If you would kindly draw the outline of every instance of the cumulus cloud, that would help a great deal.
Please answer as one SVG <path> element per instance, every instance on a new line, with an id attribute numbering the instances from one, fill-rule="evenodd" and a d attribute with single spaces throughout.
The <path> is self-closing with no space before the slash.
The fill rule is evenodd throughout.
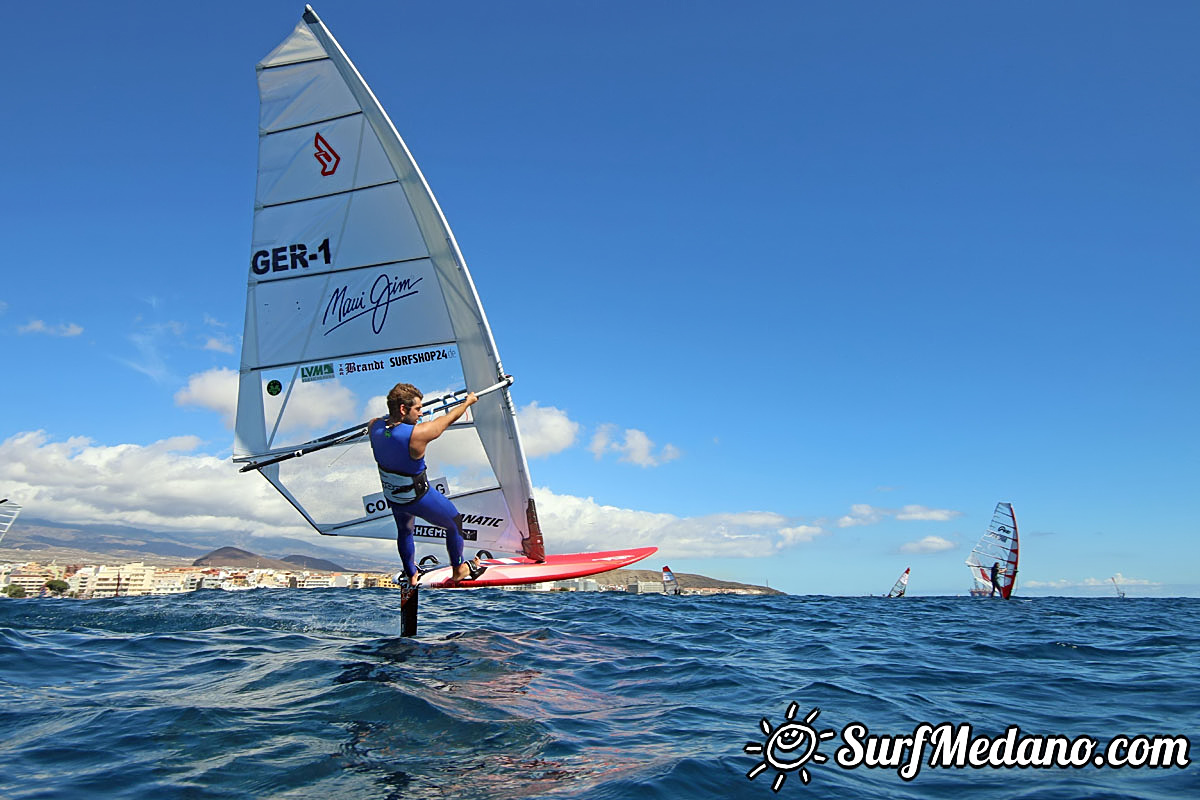
<path id="1" fill-rule="evenodd" d="M 794 524 L 793 520 L 773 512 L 752 511 L 714 514 L 692 517 L 627 509 L 597 503 L 594 499 L 557 494 L 547 488 L 536 488 L 535 495 L 541 526 L 554 550 L 558 552 L 607 550 L 640 546 L 657 546 L 662 558 L 739 558 L 769 557 L 788 547 L 807 542 L 824 531 L 819 528 Z"/>
<path id="2" fill-rule="evenodd" d="M 666 444 L 655 454 L 655 444 L 644 432 L 636 429 L 625 429 L 620 442 L 615 439 L 616 426 L 612 424 L 603 424 L 596 429 L 588 448 L 597 460 L 609 453 L 618 453 L 620 461 L 636 464 L 644 468 L 659 465 L 679 458 L 681 454 L 680 450 L 672 444 Z"/>
<path id="3" fill-rule="evenodd" d="M 184 388 L 176 392 L 174 399 L 178 406 L 194 406 L 214 411 L 221 415 L 227 428 L 232 429 L 234 425 L 238 387 L 238 372 L 227 368 L 219 368 L 192 375 Z"/>
<path id="4" fill-rule="evenodd" d="M 838 519 L 837 526 L 843 528 L 878 523 L 886 514 L 885 510 L 875 508 L 868 504 L 853 504 L 849 514 Z"/>
<path id="5" fill-rule="evenodd" d="M 109 523 L 165 530 L 229 531 L 296 534 L 308 528 L 285 500 L 262 479 L 239 474 L 230 461 L 195 452 L 201 440 L 191 436 L 174 437 L 143 446 L 130 444 L 104 446 L 82 436 L 61 441 L 51 441 L 43 431 L 20 433 L 0 443 L 0 480 L 14 496 L 20 496 L 27 513 L 79 524 Z"/>
<path id="6" fill-rule="evenodd" d="M 229 354 L 234 353 L 234 347 L 231 341 L 224 337 L 217 337 L 211 336 L 206 339 L 203 349 Z"/>
<path id="7" fill-rule="evenodd" d="M 42 431 L 20 433 L 0 443 L 0 484 L 21 499 L 27 514 L 78 524 L 116 524 L 170 531 L 242 532 L 252 535 L 316 535 L 283 498 L 259 476 L 240 474 L 232 462 L 199 452 L 200 440 L 190 436 L 175 437 L 146 445 L 102 445 L 82 436 L 54 442 Z M 747 511 L 689 517 L 619 508 L 541 488 L 535 490 L 541 524 L 551 552 L 594 551 L 645 545 L 659 546 L 662 557 L 769 557 L 786 548 L 803 545 L 824 531 L 773 512 Z M 327 513 L 320 503 L 344 493 L 339 510 L 360 503 L 359 480 L 347 481 L 347 475 L 374 474 L 369 448 L 357 445 L 331 455 L 309 479 L 322 485 L 314 513 Z M 386 542 L 346 538 L 338 541 L 339 547 L 374 548 L 384 555 L 395 546 Z"/>
<path id="8" fill-rule="evenodd" d="M 956 548 L 955 544 L 941 537 L 931 535 L 914 542 L 910 542 L 906 543 L 900 547 L 900 552 L 908 554 L 928 554 L 946 551 Z"/>
<path id="9" fill-rule="evenodd" d="M 541 407 L 535 401 L 517 410 L 517 423 L 527 456 L 533 458 L 554 454 L 569 448 L 574 442 L 580 426 L 569 418 L 565 412 L 551 406 Z"/>
<path id="10" fill-rule="evenodd" d="M 29 333 L 38 333 L 60 337 L 74 337 L 80 335 L 84 329 L 76 323 L 64 323 L 56 325 L 48 325 L 42 320 L 32 320 L 27 324 L 18 328 L 18 332 L 22 334 Z"/>
<path id="11" fill-rule="evenodd" d="M 837 523 L 839 527 L 850 527 L 877 523 L 889 517 L 904 521 L 947 521 L 961 516 L 963 512 L 940 509 L 932 509 L 919 505 L 907 505 L 899 509 L 878 508 L 867 504 L 855 504 L 848 515 L 842 516 Z"/>
<path id="12" fill-rule="evenodd" d="M 821 527 L 817 526 L 803 525 L 781 528 L 778 532 L 781 538 L 782 542 L 789 545 L 794 544 L 810 542 L 818 536 L 827 533 Z"/>

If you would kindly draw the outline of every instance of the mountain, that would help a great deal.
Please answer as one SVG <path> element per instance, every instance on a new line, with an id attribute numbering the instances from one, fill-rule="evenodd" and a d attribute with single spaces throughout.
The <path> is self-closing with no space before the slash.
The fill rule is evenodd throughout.
<path id="1" fill-rule="evenodd" d="M 141 562 L 156 565 L 177 565 L 201 559 L 224 546 L 232 546 L 247 552 L 265 554 L 257 558 L 285 562 L 279 569 L 295 569 L 298 563 L 323 561 L 341 566 L 338 571 L 395 571 L 396 560 L 393 553 L 377 557 L 314 543 L 337 537 L 320 537 L 314 533 L 313 541 L 277 536 L 258 536 L 235 532 L 162 532 L 115 525 L 68 525 L 47 520 L 22 518 L 8 532 L 0 545 L 0 561 L 56 560 L 60 563 L 93 564 Z"/>
<path id="2" fill-rule="evenodd" d="M 230 567 L 242 569 L 271 569 L 293 571 L 298 569 L 328 572 L 354 572 L 331 561 L 302 555 L 290 555 L 280 559 L 266 557 L 235 547 L 222 547 L 194 561 L 191 566 L 211 566 Z"/>
<path id="3" fill-rule="evenodd" d="M 783 595 L 787 593 L 767 587 L 722 580 L 701 575 L 675 572 L 675 576 L 682 589 L 729 589 L 756 590 L 766 594 Z M 662 583 L 662 574 L 660 570 L 619 569 L 590 577 L 602 585 L 623 586 L 640 581 Z"/>
<path id="4" fill-rule="evenodd" d="M 314 571 L 337 572 L 347 572 L 351 571 L 331 561 L 323 559 L 300 555 L 289 555 L 280 560 L 284 562 L 303 569 Z"/>

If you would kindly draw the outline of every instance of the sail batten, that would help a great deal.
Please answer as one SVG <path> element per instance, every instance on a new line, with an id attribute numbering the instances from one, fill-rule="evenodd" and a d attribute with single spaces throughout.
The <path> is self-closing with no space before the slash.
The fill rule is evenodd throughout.
<path id="1" fill-rule="evenodd" d="M 375 96 L 310 6 L 291 35 L 259 63 L 259 163 L 233 459 L 240 462 L 273 461 L 262 473 L 320 533 L 386 538 L 396 536 L 368 444 L 358 437 L 310 448 L 356 420 L 386 414 L 383 397 L 395 382 L 412 382 L 429 397 L 479 390 L 502 381 L 505 387 L 472 406 L 468 424 L 455 424 L 429 453 L 431 474 L 447 474 L 446 493 L 464 501 L 459 510 L 475 521 L 467 543 L 540 560 L 544 556 L 524 453 L 503 368 L 474 283 L 443 214 L 409 150 Z M 438 529 L 417 530 L 417 540 L 438 540 Z"/>
<path id="2" fill-rule="evenodd" d="M 388 181 L 381 181 L 352 189 L 344 189 L 308 197 L 262 204 L 257 207 L 261 209 L 272 209 L 290 206 L 315 200 L 321 200 L 349 194 L 361 188 L 376 188 L 398 183 L 397 179 Z M 415 256 L 407 260 L 415 260 L 426 256 Z"/>

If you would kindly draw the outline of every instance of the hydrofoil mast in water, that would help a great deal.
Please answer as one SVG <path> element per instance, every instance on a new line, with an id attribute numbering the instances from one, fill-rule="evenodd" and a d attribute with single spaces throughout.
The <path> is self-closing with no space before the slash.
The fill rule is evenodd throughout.
<path id="1" fill-rule="evenodd" d="M 393 540 L 396 533 L 362 421 L 388 413 L 383 396 L 398 382 L 412 383 L 426 394 L 427 404 L 440 414 L 474 390 L 480 399 L 429 451 L 431 484 L 451 497 L 462 516 L 467 547 L 510 555 L 503 570 L 489 570 L 489 585 L 554 580 L 557 572 L 544 566 L 567 559 L 560 572 L 573 576 L 615 569 L 651 554 L 655 548 L 547 558 L 506 374 L 474 284 L 447 221 L 409 151 L 371 90 L 310 6 L 292 33 L 257 65 L 260 99 L 259 160 L 233 459 L 258 472 L 321 534 Z M 417 543 L 442 544 L 445 530 L 420 523 L 414 532 Z M 420 585 L 445 585 L 437 570 L 422 577 Z"/>

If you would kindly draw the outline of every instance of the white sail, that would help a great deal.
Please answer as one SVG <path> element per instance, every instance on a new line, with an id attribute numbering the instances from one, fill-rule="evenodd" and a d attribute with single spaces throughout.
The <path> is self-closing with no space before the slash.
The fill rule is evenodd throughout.
<path id="1" fill-rule="evenodd" d="M 430 399 L 456 392 L 482 390 L 506 378 L 473 281 L 447 223 L 420 170 L 379 102 L 312 8 L 307 6 L 300 24 L 257 67 L 260 96 L 259 161 L 233 459 L 252 465 L 283 458 L 258 470 L 322 534 L 394 539 L 395 527 L 381 491 L 369 443 L 354 431 L 357 423 L 386 414 L 385 394 L 397 382 L 413 383 Z M 484 397 L 429 450 L 429 470 L 463 514 L 467 546 L 543 559 L 544 554 L 526 462 L 507 385 Z M 343 440 L 293 459 L 288 455 L 346 425 Z M 418 525 L 417 541 L 444 539 L 441 529 Z"/>
<path id="2" fill-rule="evenodd" d="M 20 505 L 7 499 L 0 499 L 0 541 L 2 541 L 5 535 L 15 522 L 22 508 Z"/>
<path id="3" fill-rule="evenodd" d="M 910 567 L 906 569 L 894 584 L 888 595 L 889 598 L 896 597 L 904 597 L 908 585 L 910 573 Z"/>
<path id="4" fill-rule="evenodd" d="M 970 569 L 974 584 L 970 594 L 980 596 L 991 595 L 993 590 L 1006 600 L 1010 597 L 1015 587 L 1019 555 L 1019 538 L 1014 509 L 1010 503 L 1000 502 L 996 506 L 991 523 L 965 562 Z M 993 587 L 992 568 L 996 567 L 996 579 Z"/>

